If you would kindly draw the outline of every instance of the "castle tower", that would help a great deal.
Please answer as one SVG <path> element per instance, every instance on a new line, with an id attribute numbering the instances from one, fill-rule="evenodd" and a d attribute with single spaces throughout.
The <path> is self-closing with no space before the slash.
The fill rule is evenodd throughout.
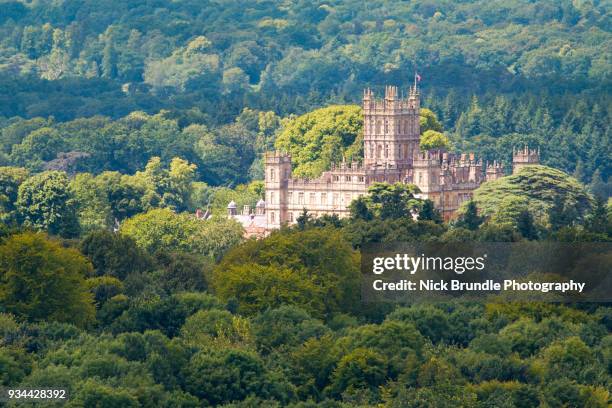
<path id="1" fill-rule="evenodd" d="M 430 194 L 438 192 L 443 181 L 441 178 L 442 172 L 448 168 L 448 154 L 438 150 L 422 151 L 418 151 L 414 154 L 413 161 L 413 174 L 412 183 L 418 187 L 426 198 L 432 198 Z"/>
<path id="2" fill-rule="evenodd" d="M 265 203 L 263 199 L 261 199 L 257 202 L 256 206 L 256 210 L 255 214 L 258 215 L 264 215 L 265 213 Z"/>
<path id="3" fill-rule="evenodd" d="M 236 203 L 232 200 L 228 205 L 227 207 L 228 213 L 228 218 L 232 218 L 237 215 L 237 207 Z"/>
<path id="4" fill-rule="evenodd" d="M 518 173 L 522 168 L 533 165 L 539 165 L 539 154 L 540 156 L 539 148 L 536 150 L 531 150 L 526 144 L 525 147 L 522 149 L 517 150 L 513 149 L 513 174 Z"/>
<path id="5" fill-rule="evenodd" d="M 410 87 L 408 99 L 399 95 L 398 87 L 386 85 L 384 99 L 378 101 L 370 89 L 366 89 L 363 96 L 364 128 L 364 164 L 367 169 L 372 167 L 406 169 L 411 166 L 413 156 L 418 150 L 420 136 L 419 113 L 420 108 L 419 93 L 416 87 Z"/>
<path id="6" fill-rule="evenodd" d="M 292 168 L 290 156 L 276 151 L 277 152 L 270 152 L 265 154 L 265 183 L 266 199 L 265 208 L 267 229 L 278 229 L 283 224 L 288 222 L 287 199 L 287 193 L 288 181 L 291 177 Z"/>

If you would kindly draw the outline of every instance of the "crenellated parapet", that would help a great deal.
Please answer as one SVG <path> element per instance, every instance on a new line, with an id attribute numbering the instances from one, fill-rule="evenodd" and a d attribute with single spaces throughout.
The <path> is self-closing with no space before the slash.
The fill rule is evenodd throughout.
<path id="1" fill-rule="evenodd" d="M 536 165 L 540 163 L 540 149 L 531 149 L 526 145 L 521 149 L 513 149 L 513 174 L 517 173 L 523 168 L 527 166 Z"/>

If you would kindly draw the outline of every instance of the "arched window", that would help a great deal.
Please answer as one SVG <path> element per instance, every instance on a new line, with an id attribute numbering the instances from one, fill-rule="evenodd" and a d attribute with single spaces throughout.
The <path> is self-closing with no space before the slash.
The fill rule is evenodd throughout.
<path id="1" fill-rule="evenodd" d="M 383 157 L 388 158 L 389 156 L 389 146 L 387 145 L 385 145 L 385 156 Z"/>
<path id="2" fill-rule="evenodd" d="M 276 169 L 272 168 L 270 170 L 270 179 L 271 181 L 275 181 L 275 170 Z"/>
<path id="3" fill-rule="evenodd" d="M 377 148 L 377 154 L 376 158 L 380 159 L 382 156 L 382 145 L 378 145 Z"/>

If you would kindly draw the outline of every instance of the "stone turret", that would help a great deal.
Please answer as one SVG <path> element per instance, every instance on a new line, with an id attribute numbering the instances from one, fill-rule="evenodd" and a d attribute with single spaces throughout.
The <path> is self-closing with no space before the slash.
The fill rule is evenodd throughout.
<path id="1" fill-rule="evenodd" d="M 236 203 L 232 200 L 228 205 L 227 207 L 228 213 L 228 217 L 231 218 L 237 215 L 237 207 Z"/>
<path id="2" fill-rule="evenodd" d="M 539 160 L 540 153 L 539 149 L 530 149 L 526 144 L 523 149 L 513 149 L 513 174 L 515 174 L 525 167 L 533 165 L 538 165 L 540 161 Z"/>
<path id="3" fill-rule="evenodd" d="M 255 214 L 258 215 L 264 215 L 265 213 L 265 203 L 263 199 L 261 199 L 257 202 L 256 207 Z"/>
<path id="4" fill-rule="evenodd" d="M 277 151 L 266 153 L 265 158 L 265 181 L 267 225 L 271 228 L 280 228 L 280 226 L 288 221 L 287 204 L 287 192 L 288 180 L 291 178 L 292 168 L 291 156 Z"/>
<path id="5" fill-rule="evenodd" d="M 486 169 L 486 181 L 491 181 L 496 180 L 504 176 L 505 175 L 504 171 L 504 167 L 503 164 L 496 161 L 492 162 L 494 163 L 488 163 Z"/>

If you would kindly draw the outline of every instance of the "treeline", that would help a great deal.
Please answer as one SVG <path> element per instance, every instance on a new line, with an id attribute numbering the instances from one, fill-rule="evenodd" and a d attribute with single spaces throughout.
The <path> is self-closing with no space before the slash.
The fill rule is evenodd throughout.
<path id="1" fill-rule="evenodd" d="M 366 8 L 351 0 L 333 3 L 301 1 L 283 5 L 265 1 L 251 2 L 236 1 L 206 2 L 145 3 L 80 0 L 72 3 L 68 8 L 47 2 L 4 1 L 0 26 L 0 74 L 1 116 L 52 116 L 64 120 L 100 114 L 118 118 L 138 109 L 153 113 L 165 108 L 197 108 L 227 123 L 246 106 L 280 114 L 301 113 L 330 101 L 356 103 L 364 86 L 411 83 L 415 69 L 423 73 L 425 90 L 445 94 L 450 90 L 480 96 L 492 90 L 503 94 L 547 93 L 578 98 L 605 95 L 609 83 L 609 6 L 606 2 L 494 1 L 475 0 L 459 3 L 447 1 L 433 3 L 423 0 L 399 4 L 385 0 L 370 2 Z"/>
<path id="2" fill-rule="evenodd" d="M 168 164 L 175 156 L 197 165 L 195 179 L 215 185 L 234 185 L 263 177 L 263 168 L 260 159 L 262 153 L 272 148 L 275 132 L 280 124 L 280 118 L 272 112 L 264 112 L 245 109 L 232 123 L 210 128 L 208 117 L 197 110 L 178 112 L 163 111 L 155 115 L 149 115 L 143 112 L 134 112 L 123 118 L 114 121 L 107 117 L 97 116 L 65 122 L 56 122 L 53 118 L 13 119 L 6 121 L 0 130 L 0 164 L 24 167 L 33 172 L 48 170 L 60 170 L 72 174 L 86 172 L 97 174 L 106 171 L 117 171 L 124 174 L 132 174 L 141 169 L 154 157 L 159 157 L 164 164 Z"/>
<path id="3" fill-rule="evenodd" d="M 296 176 L 316 176 L 331 165 L 344 159 L 361 161 L 362 157 L 362 113 L 357 105 L 333 105 L 298 116 L 280 117 L 272 111 L 262 111 L 246 108 L 228 124 L 216 124 L 211 117 L 197 109 L 162 111 L 153 115 L 138 111 L 116 120 L 101 115 L 62 122 L 53 118 L 11 119 L 0 123 L 0 165 L 24 167 L 35 173 L 44 170 L 61 170 L 71 174 L 86 172 L 96 174 L 110 170 L 130 175 L 143 168 L 151 158 L 158 157 L 167 165 L 173 157 L 179 157 L 196 165 L 195 179 L 211 185 L 234 186 L 263 178 L 262 153 L 276 148 L 292 154 Z M 446 133 L 445 144 L 449 150 L 477 153 L 485 161 L 497 160 L 506 164 L 507 171 L 511 170 L 512 150 L 526 145 L 540 149 L 542 163 L 574 175 L 581 182 L 592 185 L 598 196 L 610 197 L 612 189 L 611 181 L 610 112 L 604 101 L 516 98 L 491 95 L 482 100 L 474 96 L 470 103 L 453 92 L 441 98 L 432 93 L 423 98 L 425 107 L 421 112 L 421 128 L 423 135 L 429 130 Z"/>

